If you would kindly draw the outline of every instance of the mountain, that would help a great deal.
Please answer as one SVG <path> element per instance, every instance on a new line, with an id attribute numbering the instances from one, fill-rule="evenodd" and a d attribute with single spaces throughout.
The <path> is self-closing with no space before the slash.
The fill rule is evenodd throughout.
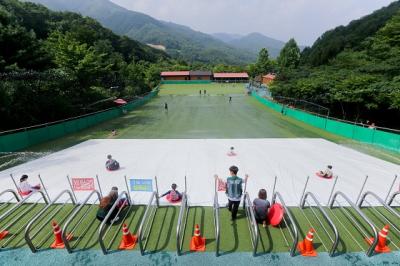
<path id="1" fill-rule="evenodd" d="M 40 3 L 54 10 L 68 11 L 77 12 L 96 19 L 104 26 L 121 35 L 125 35 L 146 44 L 156 45 L 160 45 L 165 47 L 168 54 L 175 58 L 184 60 L 190 62 L 198 62 L 218 64 L 218 63 L 238 65 L 248 63 L 255 60 L 257 56 L 254 52 L 243 50 L 233 47 L 228 44 L 216 39 L 210 35 L 195 31 L 188 27 L 169 22 L 161 21 L 142 13 L 128 10 L 113 3 L 107 0 L 30 0 L 36 3 Z"/>
<path id="2" fill-rule="evenodd" d="M 350 22 L 347 26 L 340 26 L 326 32 L 319 38 L 316 41 L 311 48 L 308 48 L 303 51 L 302 62 L 314 66 L 322 65 L 328 63 L 331 59 L 335 58 L 338 54 L 346 49 L 353 49 L 362 48 L 363 42 L 365 40 L 369 37 L 374 35 L 380 29 L 400 10 L 400 1 L 395 1 L 388 6 L 380 9 L 371 14 Z"/>
<path id="3" fill-rule="evenodd" d="M 238 34 L 222 33 L 213 33 L 212 36 L 215 37 L 215 38 L 227 43 L 236 39 L 239 39 L 245 36 Z"/>

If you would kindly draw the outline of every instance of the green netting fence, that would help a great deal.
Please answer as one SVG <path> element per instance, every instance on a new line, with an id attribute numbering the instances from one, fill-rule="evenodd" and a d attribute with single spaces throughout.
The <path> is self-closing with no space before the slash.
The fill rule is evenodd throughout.
<path id="1" fill-rule="evenodd" d="M 160 84 L 178 84 L 176 85 L 183 84 L 210 84 L 213 82 L 210 80 L 164 80 L 160 82 L 162 83 Z"/>
<path id="2" fill-rule="evenodd" d="M 331 133 L 352 139 L 358 141 L 379 146 L 386 149 L 397 152 L 400 152 L 400 134 L 388 132 L 377 129 L 373 129 L 353 124 L 322 117 L 292 108 L 288 108 L 282 105 L 260 96 L 256 92 L 252 92 L 252 96 L 260 102 L 270 108 L 276 111 L 293 118 L 313 126 L 327 131 Z"/>
<path id="3" fill-rule="evenodd" d="M 48 141 L 53 140 L 98 124 L 120 116 L 127 112 L 132 110 L 144 104 L 158 94 L 158 88 L 144 96 L 119 107 L 112 108 L 107 110 L 85 115 L 79 117 L 31 127 L 10 131 L 0 133 L 0 152 L 12 152 L 22 150 L 28 147 Z"/>

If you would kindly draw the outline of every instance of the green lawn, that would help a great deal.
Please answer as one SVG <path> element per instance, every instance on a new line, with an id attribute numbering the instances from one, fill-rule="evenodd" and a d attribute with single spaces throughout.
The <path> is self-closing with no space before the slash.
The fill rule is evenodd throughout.
<path id="1" fill-rule="evenodd" d="M 178 84 L 180 85 L 166 84 L 162 85 L 159 95 L 161 96 L 168 95 L 194 95 L 198 96 L 200 95 L 199 91 L 201 90 L 203 97 L 204 95 L 204 90 L 206 90 L 206 95 L 224 95 L 245 94 L 246 90 L 245 89 L 245 84 L 217 83 L 210 84 Z"/>

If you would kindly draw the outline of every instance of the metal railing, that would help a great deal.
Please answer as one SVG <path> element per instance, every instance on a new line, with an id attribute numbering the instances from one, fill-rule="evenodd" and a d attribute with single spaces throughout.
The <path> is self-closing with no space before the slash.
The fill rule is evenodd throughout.
<path id="1" fill-rule="evenodd" d="M 186 192 L 182 192 L 182 198 L 180 210 L 178 218 L 176 233 L 176 239 L 177 255 L 180 256 L 181 254 L 184 238 L 185 230 L 186 228 L 189 209 L 188 201 Z"/>
<path id="2" fill-rule="evenodd" d="M 305 193 L 301 201 L 300 206 L 300 208 L 302 211 L 305 207 L 306 202 L 308 206 L 323 229 L 328 237 L 332 242 L 332 246 L 329 250 L 318 235 L 318 231 L 314 233 L 320 238 L 322 244 L 329 253 L 329 256 L 333 256 L 336 250 L 339 243 L 339 234 L 337 229 L 335 225 L 329 216 L 323 208 L 320 203 L 312 192 L 308 192 L 306 193 Z M 306 200 L 310 197 L 313 200 L 317 207 L 320 212 L 327 222 L 331 228 L 333 232 L 333 236 L 330 235 L 324 224 L 313 209 L 314 207 Z M 313 228 L 316 228 L 307 217 L 303 211 L 304 216 L 305 216 L 309 223 Z"/>
<path id="3" fill-rule="evenodd" d="M 400 207 L 400 203 L 397 199 L 396 201 L 396 197 L 400 195 L 400 191 L 396 191 L 398 192 L 394 192 L 390 197 L 387 204 L 392 207 L 395 207 L 391 205 L 394 203 L 398 204 L 399 208 Z"/>
<path id="4" fill-rule="evenodd" d="M 128 202 L 129 208 L 122 220 L 122 221 L 124 221 L 129 213 L 130 208 L 132 207 L 132 203 L 130 201 L 129 197 L 128 192 L 124 191 L 119 194 L 119 195 L 117 199 L 114 203 L 99 227 L 99 243 L 104 255 L 107 255 L 109 250 L 114 242 L 123 224 L 123 222 L 120 225 L 119 228 L 112 237 L 110 241 L 107 246 L 104 242 L 105 237 L 109 233 L 111 228 L 114 224 L 116 222 L 115 218 L 112 219 L 110 224 L 108 221 L 116 208 L 119 204 L 121 206 L 118 211 L 115 215 L 115 217 L 118 217 L 121 212 Z M 108 228 L 105 227 L 108 225 Z M 121 204 L 122 201 L 122 205 Z"/>
<path id="5" fill-rule="evenodd" d="M 0 211 L 2 211 L 7 208 L 14 198 L 15 198 L 18 203 L 20 200 L 17 192 L 11 189 L 8 189 L 1 192 L 0 193 L 0 197 L 8 193 L 12 194 L 12 197 L 5 201 L 0 204 Z"/>
<path id="6" fill-rule="evenodd" d="M 81 225 L 84 220 L 88 215 L 91 209 L 95 206 L 96 206 L 96 202 L 101 200 L 101 196 L 99 192 L 97 190 L 93 190 L 87 197 L 75 210 L 71 215 L 67 221 L 66 221 L 62 230 L 62 239 L 68 252 L 68 253 L 72 253 L 74 248 L 76 247 L 90 228 L 90 226 L 86 226 L 88 227 L 82 232 L 81 236 L 78 237 L 73 240 L 77 240 L 76 241 L 73 246 L 70 245 L 68 237 L 69 235 L 73 235 L 78 226 Z M 97 196 L 95 201 L 87 208 L 82 216 L 74 226 L 72 230 L 68 232 L 68 229 L 70 225 L 75 218 L 86 205 L 93 196 Z"/>
<path id="7" fill-rule="evenodd" d="M 392 227 L 390 228 L 393 229 L 398 233 L 396 234 L 400 234 L 400 226 L 399 228 L 400 220 L 400 214 L 397 212 L 387 204 L 385 203 L 383 199 L 382 199 L 374 193 L 370 191 L 366 191 L 362 196 L 358 204 L 358 208 L 362 209 L 364 201 L 367 205 L 368 203 L 368 208 L 370 208 L 374 213 L 377 218 L 379 217 L 380 221 L 384 224 L 388 224 Z M 388 217 L 388 216 L 383 213 L 377 208 L 370 203 L 365 197 L 370 196 L 377 201 L 384 207 L 386 211 L 390 213 L 395 217 L 397 217 L 396 222 L 391 221 Z M 391 237 L 387 237 L 388 240 L 400 251 L 400 247 L 395 244 L 390 238 Z M 382 228 L 378 228 L 375 224 L 375 227 L 379 230 Z"/>
<path id="8" fill-rule="evenodd" d="M 8 223 L 0 228 L 0 232 L 4 232 L 9 230 L 19 222 L 22 218 L 27 216 L 29 212 L 33 210 L 37 206 L 42 199 L 45 203 L 44 208 L 48 203 L 46 196 L 42 191 L 35 191 L 30 194 L 0 216 L 0 223 L 7 219 L 7 215 L 8 216 L 12 214 L 22 206 L 31 198 L 37 195 L 41 196 L 37 200 L 32 203 L 28 203 L 32 205 L 20 212 L 9 221 L 6 222 Z M 10 237 L 0 240 L 0 242 L 5 241 L 1 244 L 0 248 L 5 248 L 11 241 L 17 237 L 20 232 L 22 232 L 26 225 L 25 222 L 22 226 L 15 230 L 14 229 Z"/>
<path id="9" fill-rule="evenodd" d="M 220 227 L 219 212 L 218 193 L 219 192 L 215 192 L 214 197 L 213 211 L 214 217 L 215 238 L 216 242 L 216 255 L 218 258 L 219 254 L 220 236 Z"/>
<path id="10" fill-rule="evenodd" d="M 141 255 L 145 255 L 146 248 L 151 230 L 157 210 L 159 206 L 158 200 L 158 196 L 157 192 L 153 192 L 150 198 L 149 202 L 147 206 L 138 231 L 138 239 Z"/>
<path id="11" fill-rule="evenodd" d="M 370 227 L 373 233 L 373 237 L 374 239 L 371 244 L 366 253 L 367 256 L 371 256 L 373 253 L 378 242 L 378 235 L 373 223 L 370 220 L 343 192 L 337 191 L 333 196 L 329 205 L 329 208 L 332 210 L 334 206 L 335 202 L 338 203 L 339 208 L 341 208 L 346 217 L 353 222 L 356 227 L 362 232 L 365 238 L 369 238 L 369 237 L 364 231 L 359 224 L 352 216 L 340 203 L 336 198 L 339 196 L 341 196 L 358 214 Z M 342 225 L 345 229 L 350 235 L 356 243 L 358 243 L 355 237 L 348 230 L 346 226 L 342 224 Z M 341 223 L 340 219 L 335 215 L 336 219 Z M 362 248 L 361 244 L 359 246 Z"/>
<path id="12" fill-rule="evenodd" d="M 33 253 L 39 250 L 42 245 L 49 239 L 53 233 L 51 231 L 42 238 L 37 245 L 33 245 L 33 239 L 39 235 L 42 231 L 45 226 L 47 226 L 69 201 L 74 205 L 76 204 L 72 193 L 68 190 L 64 190 L 51 202 L 34 217 L 28 224 L 25 229 L 25 238 L 26 242 Z M 63 195 L 67 195 L 70 197 L 59 206 L 46 215 L 44 215 L 48 209 L 56 204 L 57 202 Z M 32 227 L 37 222 L 43 222 L 42 225 L 38 227 L 36 231 L 32 236 L 30 235 Z M 64 217 L 57 223 L 60 225 L 67 219 L 69 214 L 74 210 L 72 209 L 64 215 Z M 43 223 L 44 218 L 45 220 Z"/>
<path id="13" fill-rule="evenodd" d="M 290 248 L 290 254 L 292 257 L 295 256 L 298 240 L 298 229 L 295 222 L 293 217 L 290 211 L 286 205 L 281 195 L 277 190 L 273 195 L 272 200 L 272 204 L 278 203 L 277 200 L 278 199 L 280 203 L 283 207 L 285 211 L 285 215 L 283 216 L 283 220 L 287 228 L 293 241 L 291 247 L 286 237 L 283 232 L 281 225 L 279 227 L 286 243 Z M 286 218 L 286 216 L 289 220 L 290 222 L 289 224 Z"/>
<path id="14" fill-rule="evenodd" d="M 251 240 L 253 248 L 253 256 L 256 256 L 259 239 L 259 233 L 257 221 L 256 222 L 253 206 L 248 192 L 246 192 L 244 196 L 244 200 L 246 216 L 247 217 L 248 227 L 250 232 Z"/>

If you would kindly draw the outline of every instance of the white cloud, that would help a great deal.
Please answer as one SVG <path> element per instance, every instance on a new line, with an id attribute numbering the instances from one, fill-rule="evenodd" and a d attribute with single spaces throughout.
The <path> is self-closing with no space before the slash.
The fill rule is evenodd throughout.
<path id="1" fill-rule="evenodd" d="M 368 14 L 381 7 L 389 4 L 393 0 L 111 0 L 115 3 L 132 10 L 145 13 L 159 19 L 189 26 L 194 29 L 208 33 L 223 32 L 245 34 L 252 32 L 260 32 L 268 36 L 286 41 L 293 36 L 301 44 L 311 44 L 324 32 L 337 26 L 347 24 L 352 20 Z"/>

